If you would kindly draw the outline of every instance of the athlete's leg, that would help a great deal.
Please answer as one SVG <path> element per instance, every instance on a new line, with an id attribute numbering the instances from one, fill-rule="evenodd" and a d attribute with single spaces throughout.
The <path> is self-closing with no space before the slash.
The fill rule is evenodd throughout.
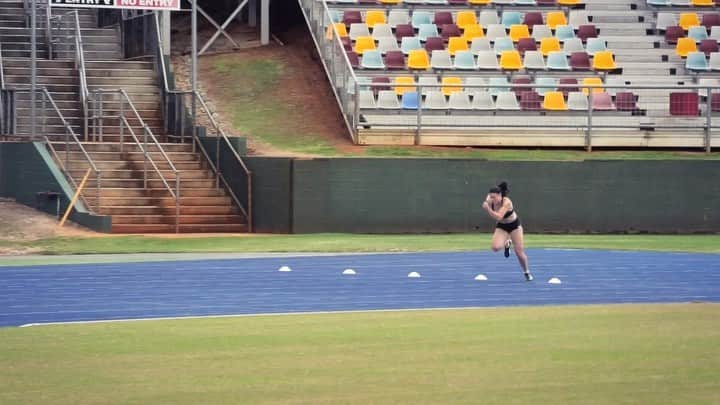
<path id="1" fill-rule="evenodd" d="M 494 232 L 492 240 L 491 249 L 495 252 L 497 252 L 504 248 L 506 243 L 510 236 L 507 232 L 501 229 L 496 228 Z"/>
<path id="2" fill-rule="evenodd" d="M 523 270 L 526 275 L 530 273 L 529 270 L 528 258 L 524 250 L 524 232 L 522 226 L 520 226 L 511 233 L 510 236 L 513 243 L 515 252 L 519 262 Z"/>

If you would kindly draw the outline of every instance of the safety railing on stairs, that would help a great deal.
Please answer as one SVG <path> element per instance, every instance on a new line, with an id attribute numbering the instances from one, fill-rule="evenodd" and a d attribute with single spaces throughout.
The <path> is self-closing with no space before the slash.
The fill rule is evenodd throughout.
<path id="1" fill-rule="evenodd" d="M 74 10 L 64 14 L 53 16 L 48 10 L 47 19 L 49 28 L 47 29 L 48 35 L 48 42 L 50 49 L 49 55 L 51 59 L 55 56 L 52 49 L 61 52 L 73 55 L 75 69 L 78 73 L 79 81 L 79 92 L 81 104 L 83 111 L 83 136 L 86 141 L 88 138 L 88 100 L 89 94 L 85 64 L 84 47 L 78 10 Z M 69 45 L 73 49 L 64 49 Z M 46 8 L 50 11 L 50 6 Z"/>
<path id="2" fill-rule="evenodd" d="M 144 121 L 125 90 L 121 89 L 98 89 L 90 92 L 89 103 L 90 111 L 89 118 L 92 140 L 102 142 L 106 123 L 117 119 L 119 134 L 120 153 L 124 152 L 126 130 L 133 142 L 143 154 L 143 172 L 144 188 L 148 190 L 148 170 L 154 171 L 174 200 L 175 204 L 175 231 L 179 233 L 180 219 L 181 177 L 180 173 L 170 159 L 148 125 Z M 152 157 L 150 150 L 151 145 L 156 149 L 175 177 L 175 183 L 173 188 Z M 142 142 L 136 133 L 135 128 L 141 128 L 142 132 Z M 136 122 L 134 127 L 128 120 L 128 116 Z"/>
<path id="3" fill-rule="evenodd" d="M 7 88 L 5 83 L 3 58 L 2 51 L 2 46 L 0 43 L 0 135 L 4 138 L 14 134 L 16 126 L 15 103 L 15 90 Z"/>
<path id="4" fill-rule="evenodd" d="M 89 210 L 100 213 L 102 205 L 101 191 L 102 177 L 101 172 L 91 157 L 86 150 L 75 132 L 66 120 L 51 95 L 46 88 L 42 88 L 39 92 L 41 96 L 41 127 L 42 138 L 47 148 L 53 156 L 63 172 L 66 178 L 72 185 L 73 191 L 78 189 L 78 185 L 71 173 L 71 167 L 77 163 L 73 162 L 82 162 L 82 170 L 86 170 L 85 163 L 90 168 L 95 178 L 95 205 L 89 204 L 83 193 L 80 198 Z M 50 117 L 48 113 L 48 108 L 50 112 L 54 112 L 64 128 L 64 150 L 59 153 L 53 144 L 47 136 L 47 122 Z M 81 156 L 80 160 L 74 158 L 78 151 Z M 77 151 L 70 150 L 76 147 Z M 64 153 L 64 157 L 60 155 Z"/>
<path id="5" fill-rule="evenodd" d="M 252 199 L 253 194 L 252 173 L 212 114 L 206 102 L 200 94 L 192 91 L 178 91 L 170 88 L 169 71 L 163 52 L 158 14 L 152 16 L 156 35 L 155 52 L 156 70 L 160 72 L 163 100 L 162 104 L 167 132 L 172 134 L 182 142 L 189 140 L 193 145 L 194 151 L 199 149 L 214 174 L 216 187 L 223 185 L 230 195 L 234 203 L 247 219 L 249 232 L 253 232 L 253 222 Z M 187 108 L 191 104 L 196 113 L 202 112 L 206 117 L 204 122 L 214 138 L 215 150 L 212 157 L 204 145 L 198 133 L 197 115 L 194 123 Z M 244 175 L 237 179 L 240 183 L 234 188 L 230 181 L 223 173 L 222 155 L 228 155 L 234 170 L 238 170 Z M 245 191 L 244 202 L 233 189 L 241 189 Z"/>

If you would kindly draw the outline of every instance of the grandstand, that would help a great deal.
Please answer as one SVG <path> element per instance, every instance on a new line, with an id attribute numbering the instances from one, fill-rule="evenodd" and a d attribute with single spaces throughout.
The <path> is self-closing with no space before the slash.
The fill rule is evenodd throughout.
<path id="1" fill-rule="evenodd" d="M 591 1 L 561 0 L 344 0 L 324 1 L 299 0 L 354 142 L 361 144 L 558 147 L 605 147 L 702 148 L 708 151 L 720 144 L 720 52 L 720 7 L 715 0 L 595 0 Z"/>
<path id="2" fill-rule="evenodd" d="M 30 2 L 19 0 L 1 0 L 0 5 L 0 67 L 2 82 L 1 135 L 7 140 L 38 142 L 53 169 L 62 172 L 74 191 L 84 184 L 77 210 L 99 217 L 111 217 L 113 232 L 126 233 L 205 232 L 245 232 L 251 228 L 250 197 L 250 174 L 239 155 L 227 151 L 233 150 L 228 138 L 215 122 L 199 93 L 175 91 L 167 54 L 161 47 L 159 16 L 155 13 L 122 13 L 118 10 L 51 8 L 38 0 L 37 35 L 37 81 L 39 90 L 33 95 L 31 88 L 31 47 Z M 190 116 L 191 105 L 202 116 L 208 127 L 195 130 Z M 231 170 L 241 186 L 233 189 L 222 174 L 223 170 Z M 221 162 L 221 154 L 228 156 Z"/>

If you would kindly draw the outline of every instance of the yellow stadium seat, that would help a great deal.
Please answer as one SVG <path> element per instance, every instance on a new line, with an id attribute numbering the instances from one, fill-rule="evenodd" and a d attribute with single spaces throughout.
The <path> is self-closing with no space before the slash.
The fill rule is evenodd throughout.
<path id="1" fill-rule="evenodd" d="M 459 28 L 464 29 L 468 26 L 477 24 L 477 17 L 474 11 L 458 11 L 456 18 L 456 24 Z"/>
<path id="2" fill-rule="evenodd" d="M 694 38 L 679 38 L 676 45 L 676 54 L 679 56 L 684 58 L 688 56 L 689 53 L 697 51 L 697 46 Z"/>
<path id="3" fill-rule="evenodd" d="M 593 59 L 593 70 L 613 70 L 618 68 L 614 60 L 614 54 L 610 51 L 601 51 L 595 53 Z"/>
<path id="4" fill-rule="evenodd" d="M 553 111 L 567 111 L 568 109 L 564 97 L 563 93 L 559 91 L 551 91 L 545 93 L 543 103 L 543 109 Z"/>
<path id="5" fill-rule="evenodd" d="M 415 82 L 414 78 L 410 76 L 399 76 L 394 79 L 395 86 L 394 90 L 397 95 L 401 95 L 407 92 L 412 92 L 416 91 L 416 87 L 412 86 Z"/>
<path id="6" fill-rule="evenodd" d="M 693 12 L 687 13 L 681 13 L 678 19 L 678 25 L 682 27 L 686 31 L 691 27 L 700 25 L 700 20 L 698 14 Z"/>
<path id="7" fill-rule="evenodd" d="M 459 51 L 469 50 L 468 43 L 464 37 L 449 37 L 447 49 L 450 55 L 453 56 Z"/>
<path id="8" fill-rule="evenodd" d="M 559 25 L 567 25 L 567 21 L 565 13 L 561 11 L 553 11 L 547 13 L 546 20 L 546 24 L 549 28 L 553 30 Z"/>
<path id="9" fill-rule="evenodd" d="M 492 1 L 490 0 L 470 0 L 467 2 L 471 5 L 487 5 L 491 4 Z"/>
<path id="10" fill-rule="evenodd" d="M 585 85 L 593 85 L 602 86 L 603 83 L 600 77 L 589 77 L 589 78 L 585 78 L 582 80 L 582 84 Z M 593 88 L 593 93 L 601 93 L 605 90 L 601 87 L 595 87 L 597 88 Z M 582 87 L 582 92 L 587 96 L 589 93 L 589 88 L 585 87 L 583 89 Z"/>
<path id="11" fill-rule="evenodd" d="M 509 37 L 514 41 L 512 42 L 517 42 L 523 38 L 529 38 L 531 37 L 528 26 L 524 24 L 520 24 L 516 25 L 511 25 L 509 33 Z"/>
<path id="12" fill-rule="evenodd" d="M 430 62 L 428 52 L 424 49 L 416 49 L 409 52 L 407 65 L 409 69 L 426 70 L 430 68 Z"/>
<path id="13" fill-rule="evenodd" d="M 482 27 L 478 24 L 474 24 L 466 26 L 463 32 L 463 38 L 468 42 L 472 42 L 472 40 L 476 38 L 480 38 L 484 37 L 484 32 Z"/>
<path id="14" fill-rule="evenodd" d="M 354 46 L 355 51 L 358 55 L 362 55 L 364 51 L 371 50 L 375 50 L 376 48 L 375 40 L 371 37 L 367 36 L 358 37 L 355 42 L 355 48 Z"/>
<path id="15" fill-rule="evenodd" d="M 506 70 L 521 70 L 523 67 L 523 65 L 520 54 L 517 50 L 508 50 L 501 53 L 500 61 L 500 65 L 501 69 Z"/>
<path id="16" fill-rule="evenodd" d="M 378 1 L 382 4 L 393 5 L 397 5 L 403 2 L 401 1 L 403 0 L 380 0 Z"/>
<path id="17" fill-rule="evenodd" d="M 540 50 L 543 56 L 548 56 L 549 52 L 561 51 L 561 46 L 557 37 L 553 37 L 542 38 L 540 46 Z"/>
<path id="18" fill-rule="evenodd" d="M 462 79 L 459 77 L 447 76 L 449 77 L 443 77 L 442 82 L 443 88 L 442 86 L 442 91 L 445 96 L 449 96 L 453 93 L 462 91 L 462 87 L 445 87 L 445 85 L 462 85 Z"/>
<path id="19" fill-rule="evenodd" d="M 582 3 L 580 0 L 558 0 L 558 5 L 563 6 L 569 6 L 578 5 Z"/>
<path id="20" fill-rule="evenodd" d="M 385 12 L 380 10 L 367 10 L 365 18 L 365 23 L 369 28 L 373 28 L 377 24 L 385 24 L 387 21 Z"/>
<path id="21" fill-rule="evenodd" d="M 333 28 L 334 26 L 337 31 L 339 36 L 342 37 L 347 37 L 348 35 L 347 29 L 345 24 L 340 22 L 341 23 L 335 23 L 327 28 L 326 35 L 326 39 L 331 41 L 334 37 L 334 32 Z"/>
<path id="22" fill-rule="evenodd" d="M 715 2 L 712 0 L 692 0 L 691 3 L 692 6 L 706 6 L 711 7 L 715 5 Z"/>

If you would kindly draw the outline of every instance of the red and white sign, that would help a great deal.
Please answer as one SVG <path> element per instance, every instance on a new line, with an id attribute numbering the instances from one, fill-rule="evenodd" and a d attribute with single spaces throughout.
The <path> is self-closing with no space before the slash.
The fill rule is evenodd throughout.
<path id="1" fill-rule="evenodd" d="M 131 9 L 150 10 L 180 10 L 180 0 L 50 0 L 51 7 L 66 7 L 89 8 Z"/>

